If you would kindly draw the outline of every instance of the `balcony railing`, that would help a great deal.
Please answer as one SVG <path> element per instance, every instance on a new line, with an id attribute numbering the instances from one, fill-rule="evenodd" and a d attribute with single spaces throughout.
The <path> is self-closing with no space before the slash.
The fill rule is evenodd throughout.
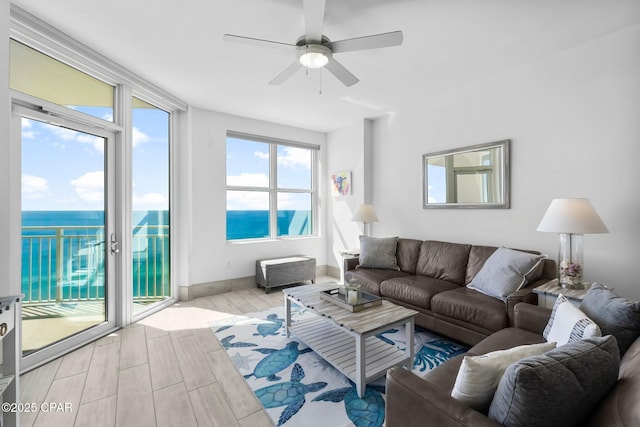
<path id="1" fill-rule="evenodd" d="M 24 303 L 38 303 L 90 301 L 100 300 L 105 297 L 105 248 L 104 227 L 96 226 L 24 226 L 22 230 L 22 291 L 25 295 Z M 169 253 L 169 225 L 143 225 L 134 227 L 132 241 L 132 270 L 133 300 L 138 301 L 147 301 L 160 299 L 170 296 Z"/>

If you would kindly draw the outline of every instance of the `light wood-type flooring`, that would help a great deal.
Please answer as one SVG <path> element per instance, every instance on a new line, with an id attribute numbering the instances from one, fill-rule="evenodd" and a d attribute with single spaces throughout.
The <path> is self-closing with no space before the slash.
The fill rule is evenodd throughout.
<path id="1" fill-rule="evenodd" d="M 262 289 L 253 288 L 199 298 L 186 302 L 179 302 L 138 322 L 100 339 L 21 376 L 21 402 L 37 408 L 36 412 L 21 413 L 21 425 L 26 427 L 115 426 L 119 427 L 174 426 L 187 427 L 191 426 L 222 427 L 238 426 L 257 427 L 273 425 L 257 400 L 218 342 L 209 326 L 210 322 L 230 316 L 263 310 L 283 303 L 283 295 L 279 288 L 266 295 Z M 49 412 L 42 411 L 42 402 L 63 404 Z M 330 277 L 320 277 L 318 281 L 336 280 Z M 71 407 L 72 411 L 64 411 L 64 404 Z"/>

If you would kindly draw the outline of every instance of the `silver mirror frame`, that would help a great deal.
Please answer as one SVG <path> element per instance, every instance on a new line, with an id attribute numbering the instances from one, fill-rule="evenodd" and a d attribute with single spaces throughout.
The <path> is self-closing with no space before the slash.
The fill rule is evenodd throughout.
<path id="1" fill-rule="evenodd" d="M 448 150 L 424 154 L 422 157 L 422 164 L 423 170 L 422 174 L 423 186 L 423 209 L 454 208 L 491 209 L 510 209 L 510 140 L 499 141 L 469 146 L 457 149 Z M 489 149 L 490 148 L 501 148 L 502 152 L 502 161 L 498 164 L 502 169 L 502 187 L 500 192 L 501 202 L 497 203 L 428 203 L 428 186 L 427 163 L 430 158 L 439 157 L 476 151 Z"/>

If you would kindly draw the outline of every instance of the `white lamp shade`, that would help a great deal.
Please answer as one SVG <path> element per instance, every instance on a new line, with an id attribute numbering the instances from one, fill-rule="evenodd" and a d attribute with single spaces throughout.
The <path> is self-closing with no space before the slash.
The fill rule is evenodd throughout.
<path id="1" fill-rule="evenodd" d="M 590 203 L 588 199 L 584 198 L 569 198 L 565 199 L 553 199 L 544 216 L 538 226 L 537 231 L 561 233 L 578 234 L 609 233 L 609 231 L 599 216 Z"/>
<path id="2" fill-rule="evenodd" d="M 358 208 L 352 218 L 352 221 L 357 222 L 370 223 L 374 222 L 378 222 L 379 220 L 376 214 L 372 205 L 368 204 L 361 204 Z"/>

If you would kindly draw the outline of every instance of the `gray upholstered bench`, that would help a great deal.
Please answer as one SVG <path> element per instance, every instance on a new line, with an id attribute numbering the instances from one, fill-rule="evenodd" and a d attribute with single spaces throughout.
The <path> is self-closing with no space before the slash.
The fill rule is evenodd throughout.
<path id="1" fill-rule="evenodd" d="M 315 284 L 316 272 L 316 262 L 315 258 L 301 255 L 287 257 L 258 260 L 256 262 L 256 282 L 258 286 L 263 286 L 267 294 L 270 290 L 270 288 L 310 280 Z"/>

